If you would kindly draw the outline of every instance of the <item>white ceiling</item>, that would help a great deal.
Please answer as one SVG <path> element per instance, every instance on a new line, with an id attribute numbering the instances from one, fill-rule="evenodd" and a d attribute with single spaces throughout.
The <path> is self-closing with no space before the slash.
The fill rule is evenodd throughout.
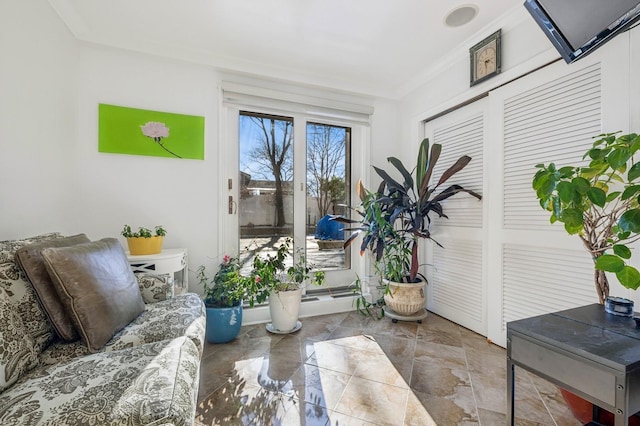
<path id="1" fill-rule="evenodd" d="M 398 97 L 412 89 L 417 76 L 426 74 L 451 56 L 464 54 L 470 46 L 495 30 L 491 24 L 507 12 L 523 5 L 521 0 L 188 0 L 48 0 L 75 36 L 80 40 L 206 64 L 214 65 L 219 69 L 376 96 Z M 443 24 L 447 12 L 470 2 L 480 8 L 477 17 L 466 25 L 454 29 Z"/>

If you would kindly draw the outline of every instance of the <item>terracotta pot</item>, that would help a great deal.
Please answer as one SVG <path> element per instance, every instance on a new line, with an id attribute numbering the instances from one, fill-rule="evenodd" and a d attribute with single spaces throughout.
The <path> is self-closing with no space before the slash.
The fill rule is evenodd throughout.
<path id="1" fill-rule="evenodd" d="M 593 404 L 576 395 L 571 392 L 561 388 L 561 393 L 573 415 L 583 424 L 591 423 L 592 419 L 593 409 Z M 601 409 L 600 412 L 600 419 L 599 424 L 605 426 L 614 426 L 614 416 L 611 412 Z M 633 415 L 629 419 L 629 426 L 640 426 L 640 417 Z"/>

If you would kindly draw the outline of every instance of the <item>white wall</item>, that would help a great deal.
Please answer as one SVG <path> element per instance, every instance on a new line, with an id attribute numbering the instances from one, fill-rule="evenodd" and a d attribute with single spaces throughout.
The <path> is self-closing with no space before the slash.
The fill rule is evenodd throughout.
<path id="1" fill-rule="evenodd" d="M 77 42 L 46 2 L 12 2 L 0 3 L 0 51 L 3 63 L 0 67 L 0 165 L 4 182 L 0 187 L 0 239 L 11 239 L 44 232 L 60 231 L 66 234 L 84 232 L 92 239 L 119 235 L 124 224 L 151 227 L 162 224 L 168 231 L 164 247 L 186 247 L 189 251 L 189 265 L 191 270 L 220 257 L 220 215 L 225 214 L 226 206 L 219 206 L 221 185 L 219 150 L 230 141 L 220 140 L 219 109 L 219 85 L 224 80 L 345 101 L 373 104 L 376 108 L 371 127 L 376 163 L 383 163 L 388 155 L 398 155 L 397 108 L 393 101 L 366 99 L 319 88 L 293 87 L 284 82 L 264 81 L 217 71 L 210 67 Z M 205 116 L 205 160 L 194 160 L 98 153 L 98 103 L 201 116 Z M 191 290 L 200 291 L 192 273 Z"/>
<path id="2" fill-rule="evenodd" d="M 47 3 L 40 1 L 2 1 L 0 5 L 0 175 L 0 240 L 27 236 L 54 231 L 69 231 L 68 206 L 75 202 L 69 190 L 71 172 L 69 168 L 76 123 L 75 114 L 77 43 Z"/>
<path id="3" fill-rule="evenodd" d="M 216 257 L 218 212 L 216 195 L 219 188 L 218 167 L 218 122 L 217 85 L 218 77 L 212 69 L 113 49 L 86 45 L 81 48 L 77 68 L 78 72 L 77 133 L 72 150 L 73 192 L 78 201 L 74 207 L 76 230 L 89 233 L 92 239 L 107 236 L 118 236 L 125 223 L 133 227 L 163 225 L 168 231 L 164 247 L 187 247 L 190 255 L 190 269 L 195 269 L 208 256 Z M 201 116 L 205 117 L 205 160 L 194 160 L 102 153 L 98 152 L 98 103 Z"/>

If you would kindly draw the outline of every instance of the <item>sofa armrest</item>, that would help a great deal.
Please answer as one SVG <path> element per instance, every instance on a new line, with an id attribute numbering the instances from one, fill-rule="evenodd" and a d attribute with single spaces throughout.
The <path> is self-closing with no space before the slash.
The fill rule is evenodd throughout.
<path id="1" fill-rule="evenodd" d="M 170 299 L 174 296 L 174 288 L 173 277 L 168 274 L 157 275 L 146 273 L 142 273 L 140 274 L 135 274 L 144 303 L 148 304 Z"/>

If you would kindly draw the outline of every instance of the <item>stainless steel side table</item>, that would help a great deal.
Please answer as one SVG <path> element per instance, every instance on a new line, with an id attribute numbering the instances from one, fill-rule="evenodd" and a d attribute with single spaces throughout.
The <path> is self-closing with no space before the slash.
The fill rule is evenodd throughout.
<path id="1" fill-rule="evenodd" d="M 628 417 L 640 410 L 640 330 L 636 329 L 632 318 L 607 314 L 602 305 L 595 304 L 577 308 L 534 317 L 507 323 L 507 423 L 514 425 L 514 389 L 515 383 L 514 366 L 521 367 L 615 414 L 615 426 L 628 425 Z"/>

